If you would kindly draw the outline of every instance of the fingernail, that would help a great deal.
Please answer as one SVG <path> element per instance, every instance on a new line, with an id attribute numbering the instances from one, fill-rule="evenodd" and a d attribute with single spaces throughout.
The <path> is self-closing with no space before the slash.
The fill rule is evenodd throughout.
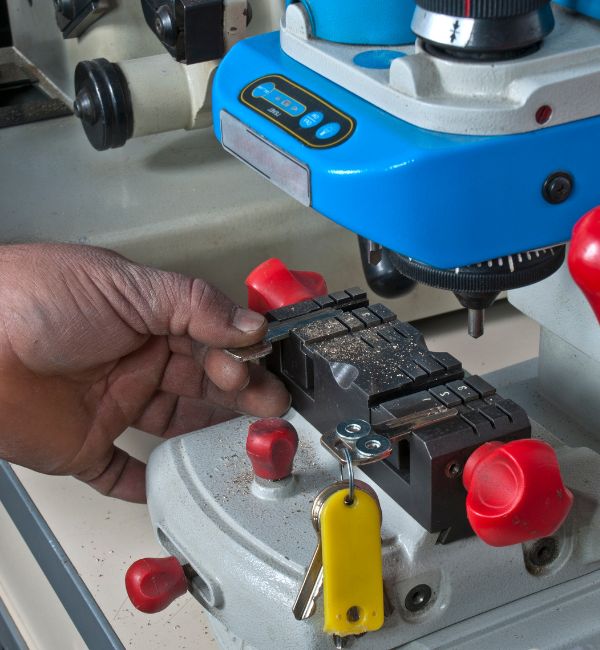
<path id="1" fill-rule="evenodd" d="M 233 319 L 233 325 L 239 330 L 245 333 L 251 333 L 260 329 L 265 324 L 265 319 L 261 314 L 242 308 L 238 308 L 235 313 Z"/>

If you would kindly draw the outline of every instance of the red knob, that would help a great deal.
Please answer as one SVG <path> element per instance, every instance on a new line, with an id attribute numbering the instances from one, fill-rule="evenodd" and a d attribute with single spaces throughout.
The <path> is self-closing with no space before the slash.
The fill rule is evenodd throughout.
<path id="1" fill-rule="evenodd" d="M 468 519 L 475 533 L 485 542 L 493 546 L 506 546 L 552 535 L 562 524 L 570 511 L 573 500 L 573 494 L 564 486 L 555 452 L 551 446 L 540 440 L 524 439 L 508 443 L 492 442 L 482 445 L 469 457 L 464 469 L 463 482 L 468 492 L 466 503 Z"/>
<path id="2" fill-rule="evenodd" d="M 325 281 L 321 275 L 314 272 L 289 270 L 281 260 L 273 258 L 262 263 L 251 272 L 246 279 L 245 283 L 248 288 L 248 308 L 263 314 L 270 310 L 289 305 L 316 297 L 326 295 L 328 291 Z"/>
<path id="3" fill-rule="evenodd" d="M 286 420 L 279 418 L 260 419 L 250 425 L 246 445 L 246 450 L 253 467 L 255 475 L 261 478 L 273 481 L 280 480 L 290 475 L 292 471 L 293 460 L 298 446 L 298 436 L 294 427 Z"/>
<path id="4" fill-rule="evenodd" d="M 125 580 L 126 589 L 131 602 L 138 610 L 149 614 L 156 613 L 164 609 L 173 601 L 188 591 L 188 584 L 184 571 L 178 560 L 174 557 L 167 557 L 163 558 L 146 558 L 138 560 L 131 565 L 126 573 Z"/>
<path id="5" fill-rule="evenodd" d="M 596 207 L 581 218 L 574 227 L 568 257 L 568 264 L 572 277 L 587 298 L 599 321 L 600 321 L 600 207 Z"/>

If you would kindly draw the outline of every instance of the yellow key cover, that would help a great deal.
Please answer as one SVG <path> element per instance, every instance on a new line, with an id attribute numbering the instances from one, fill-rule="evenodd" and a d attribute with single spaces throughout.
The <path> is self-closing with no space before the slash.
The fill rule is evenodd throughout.
<path id="1" fill-rule="evenodd" d="M 320 530 L 322 546 L 324 622 L 324 632 L 344 636 L 378 630 L 384 623 L 384 610 L 381 541 L 381 517 L 378 503 L 371 495 L 357 488 L 352 505 L 344 503 L 349 491 L 345 489 L 338 490 L 326 500 L 320 512 Z"/>

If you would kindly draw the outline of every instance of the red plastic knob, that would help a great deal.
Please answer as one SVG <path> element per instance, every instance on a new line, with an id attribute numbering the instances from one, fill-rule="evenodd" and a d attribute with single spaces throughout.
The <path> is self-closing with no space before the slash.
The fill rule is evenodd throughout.
<path id="1" fill-rule="evenodd" d="M 600 207 L 596 207 L 581 218 L 574 227 L 568 257 L 569 269 L 574 280 L 587 298 L 599 321 L 600 321 Z"/>
<path id="2" fill-rule="evenodd" d="M 138 560 L 131 565 L 126 573 L 125 580 L 126 589 L 131 602 L 140 611 L 150 614 L 161 611 L 177 598 L 187 592 L 188 584 L 184 571 L 178 560 L 174 557 L 166 557 L 164 558 L 146 558 Z"/>
<path id="3" fill-rule="evenodd" d="M 270 310 L 289 305 L 316 297 L 325 295 L 329 292 L 324 278 L 319 274 L 314 272 L 289 270 L 281 260 L 273 258 L 262 263 L 251 272 L 246 279 L 245 283 L 248 288 L 248 308 L 263 314 Z"/>
<path id="4" fill-rule="evenodd" d="M 291 474 L 293 462 L 298 446 L 298 436 L 296 430 L 288 421 L 278 418 L 260 419 L 250 425 L 246 445 L 246 450 L 256 476 L 267 480 L 276 481 L 285 478 Z"/>
<path id="5" fill-rule="evenodd" d="M 466 503 L 468 519 L 475 533 L 486 543 L 493 546 L 506 546 L 552 535 L 562 524 L 569 513 L 573 500 L 573 494 L 564 486 L 555 452 L 551 446 L 541 440 L 525 439 L 508 443 L 492 442 L 482 445 L 469 457 L 464 469 L 463 482 L 468 492 Z"/>

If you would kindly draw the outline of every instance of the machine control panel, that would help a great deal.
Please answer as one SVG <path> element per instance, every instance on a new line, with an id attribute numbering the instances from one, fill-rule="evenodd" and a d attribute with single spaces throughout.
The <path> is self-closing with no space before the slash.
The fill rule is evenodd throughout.
<path id="1" fill-rule="evenodd" d="M 334 147 L 342 143 L 350 137 L 356 128 L 356 123 L 353 118 L 306 89 L 280 75 L 268 75 L 255 80 L 245 87 L 240 96 L 240 101 L 251 109 L 265 117 L 309 147 L 319 149 Z"/>

